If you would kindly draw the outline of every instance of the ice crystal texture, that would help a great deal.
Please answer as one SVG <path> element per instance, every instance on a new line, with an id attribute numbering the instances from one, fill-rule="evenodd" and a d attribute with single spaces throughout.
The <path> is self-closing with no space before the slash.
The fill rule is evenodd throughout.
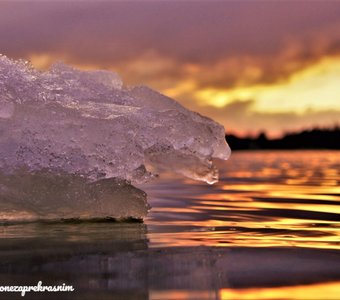
<path id="1" fill-rule="evenodd" d="M 224 128 L 210 119 L 188 110 L 175 101 L 145 86 L 125 87 L 117 74 L 109 71 L 81 71 L 61 63 L 54 64 L 48 72 L 41 72 L 32 67 L 29 62 L 12 60 L 0 55 L 0 173 L 13 176 L 19 172 L 33 173 L 42 172 L 57 174 L 67 174 L 84 178 L 91 182 L 112 178 L 117 178 L 137 183 L 146 181 L 161 170 L 173 171 L 191 178 L 213 183 L 218 179 L 217 171 L 212 162 L 213 158 L 227 159 L 231 152 L 225 140 Z"/>

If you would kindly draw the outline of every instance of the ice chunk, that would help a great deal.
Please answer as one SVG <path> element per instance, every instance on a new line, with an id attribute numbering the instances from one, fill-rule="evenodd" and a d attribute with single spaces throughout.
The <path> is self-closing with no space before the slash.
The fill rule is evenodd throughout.
<path id="1" fill-rule="evenodd" d="M 0 99 L 0 118 L 4 118 L 5 119 L 11 118 L 14 113 L 14 104 L 12 102 L 2 101 Z"/>
<path id="2" fill-rule="evenodd" d="M 88 182 L 86 178 L 79 176 L 68 174 L 57 174 L 41 171 L 33 173 L 21 170 L 9 175 L 5 175 L 0 172 L 0 221 L 28 221 L 40 219 L 58 220 L 59 219 L 90 219 L 105 218 L 126 219 L 130 218 L 141 219 L 145 217 L 149 208 L 146 199 L 146 194 L 125 181 L 116 178 L 104 179 L 93 182 Z"/>
<path id="3" fill-rule="evenodd" d="M 22 61 L 13 61 L 1 55 L 0 60 L 0 95 L 1 99 L 0 118 L 0 168 L 5 171 L 14 170 L 23 167 L 33 171 L 45 169 L 52 171 L 83 175 L 95 179 L 116 177 L 136 181 L 143 180 L 147 172 L 141 172 L 146 163 L 159 167 L 168 168 L 183 173 L 192 178 L 210 181 L 216 172 L 211 165 L 211 159 L 215 157 L 227 159 L 230 151 L 225 141 L 223 127 L 209 119 L 187 110 L 175 101 L 145 87 L 123 88 L 120 80 L 116 74 L 106 71 L 80 71 L 59 63 L 48 72 L 39 72 L 27 63 Z"/>
<path id="4" fill-rule="evenodd" d="M 33 68 L 28 62 L 12 60 L 0 55 L 0 169 L 3 174 L 15 174 L 19 169 L 28 173 L 43 172 L 58 174 L 66 174 L 83 177 L 90 181 L 114 178 L 140 183 L 154 176 L 156 172 L 164 169 L 180 173 L 192 178 L 212 183 L 218 179 L 217 169 L 212 165 L 212 158 L 228 159 L 230 150 L 225 140 L 224 128 L 210 119 L 188 110 L 175 101 L 146 87 L 124 87 L 117 74 L 107 71 L 81 71 L 60 63 L 56 64 L 48 72 L 41 72 Z"/>

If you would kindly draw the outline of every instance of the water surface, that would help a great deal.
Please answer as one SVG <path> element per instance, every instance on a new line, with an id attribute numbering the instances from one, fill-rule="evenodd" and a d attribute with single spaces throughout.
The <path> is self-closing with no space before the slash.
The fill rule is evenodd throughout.
<path id="1" fill-rule="evenodd" d="M 148 228 L 151 247 L 200 245 L 219 246 L 256 246 L 260 247 L 279 246 L 291 246 L 340 249 L 340 151 L 261 151 L 253 152 L 234 152 L 229 162 L 219 163 L 221 181 L 212 186 L 197 182 L 182 179 L 172 180 L 166 178 L 146 189 L 150 197 L 150 202 L 153 207 L 146 221 Z"/>
<path id="2" fill-rule="evenodd" d="M 61 295 L 31 294 L 24 297 L 32 299 L 153 299 L 340 299 L 340 293 L 340 170 L 340 151 L 268 151 L 248 152 L 234 152 L 229 162 L 220 162 L 221 181 L 213 186 L 173 176 L 163 176 L 160 180 L 142 187 L 148 194 L 152 209 L 144 222 L 120 223 L 105 220 L 92 222 L 39 222 L 16 224 L 5 224 L 0 227 L 0 284 L 35 284 L 40 280 L 47 284 L 68 283 L 75 287 L 77 292 Z M 0 294 L 0 298 L 9 299 L 9 294 Z"/>

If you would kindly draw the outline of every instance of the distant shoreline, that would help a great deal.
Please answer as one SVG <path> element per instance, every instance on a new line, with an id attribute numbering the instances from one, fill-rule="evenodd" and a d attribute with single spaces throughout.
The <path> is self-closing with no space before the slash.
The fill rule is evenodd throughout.
<path id="1" fill-rule="evenodd" d="M 318 129 L 306 130 L 296 133 L 289 133 L 278 139 L 268 139 L 265 133 L 260 133 L 256 138 L 248 137 L 242 138 L 232 134 L 226 134 L 226 139 L 232 150 L 301 150 L 308 149 L 312 150 L 316 149 L 340 150 L 340 127 L 336 127 L 332 129 Z"/>

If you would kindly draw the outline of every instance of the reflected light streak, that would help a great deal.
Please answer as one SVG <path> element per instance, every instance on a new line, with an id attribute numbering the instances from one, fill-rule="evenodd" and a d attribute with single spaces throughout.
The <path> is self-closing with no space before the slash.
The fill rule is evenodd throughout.
<path id="1" fill-rule="evenodd" d="M 312 300 L 325 299 L 338 299 L 340 294 L 340 282 L 333 282 L 331 283 L 325 283 L 309 285 L 292 286 L 284 287 L 262 288 L 236 289 L 221 289 L 219 292 L 219 299 L 224 300 L 229 300 L 262 299 L 308 299 Z"/>
<path id="2" fill-rule="evenodd" d="M 148 235 L 152 246 L 197 246 L 201 245 L 222 247 L 237 246 L 253 247 L 284 246 L 339 249 L 340 245 L 339 219 L 340 211 L 340 202 L 339 173 L 337 169 L 340 157 L 338 151 L 309 151 L 285 152 L 241 152 L 235 153 L 227 164 L 221 164 L 221 181 L 212 187 L 183 179 L 183 190 L 176 189 L 176 203 L 171 203 L 174 189 L 170 188 L 165 195 L 165 199 L 159 199 L 160 207 L 154 206 L 147 220 L 150 226 Z M 166 226 L 158 224 L 158 218 L 166 218 Z M 337 184 L 333 185 L 335 180 Z"/>

